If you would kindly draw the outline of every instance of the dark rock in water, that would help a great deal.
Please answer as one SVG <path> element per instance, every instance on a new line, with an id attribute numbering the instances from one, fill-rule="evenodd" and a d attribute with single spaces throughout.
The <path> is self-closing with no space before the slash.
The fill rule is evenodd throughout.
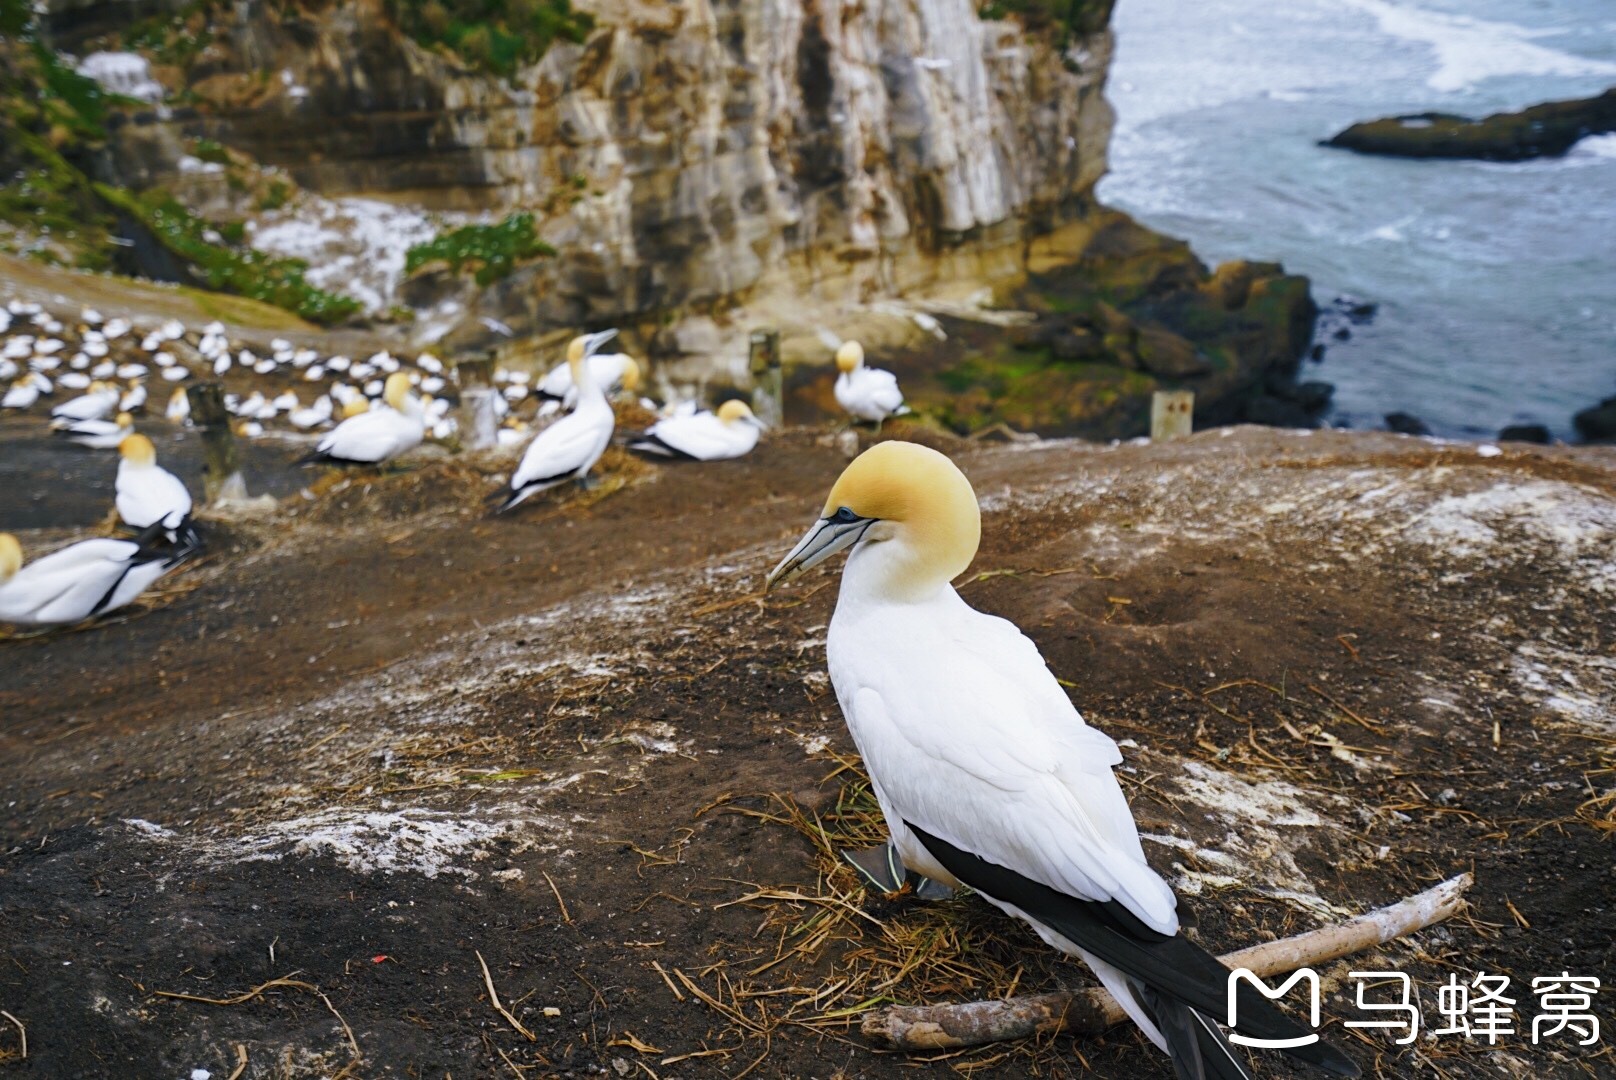
<path id="1" fill-rule="evenodd" d="M 1291 400 L 1272 395 L 1262 395 L 1246 402 L 1242 418 L 1246 423 L 1275 427 L 1297 429 L 1313 429 L 1319 427 L 1319 422 L 1314 412 Z"/>
<path id="2" fill-rule="evenodd" d="M 1562 156 L 1579 140 L 1589 135 L 1616 131 L 1616 87 L 1596 97 L 1546 103 L 1517 112 L 1493 114 L 1479 120 L 1447 114 L 1431 113 L 1388 118 L 1352 125 L 1323 144 L 1362 153 L 1419 158 L 1468 158 L 1498 161 L 1519 161 L 1542 156 Z"/>
<path id="3" fill-rule="evenodd" d="M 1616 442 L 1616 396 L 1604 400 L 1599 405 L 1577 412 L 1572 421 L 1585 442 Z"/>
<path id="4" fill-rule="evenodd" d="M 1351 339 L 1352 333 L 1350 329 L 1346 326 L 1339 326 L 1332 334 L 1333 339 L 1339 341 L 1347 341 Z"/>
<path id="5" fill-rule="evenodd" d="M 1498 434 L 1499 441 L 1521 442 L 1548 445 L 1552 440 L 1552 434 L 1545 425 L 1537 424 L 1519 424 L 1504 427 Z"/>
<path id="6" fill-rule="evenodd" d="M 1327 408 L 1333 396 L 1334 386 L 1330 383 L 1313 380 L 1295 384 L 1291 399 L 1310 413 L 1318 413 Z"/>
<path id="7" fill-rule="evenodd" d="M 1313 362 L 1318 363 L 1324 360 L 1326 353 L 1326 346 L 1321 343 L 1313 345 L 1309 353 L 1309 357 Z"/>
<path id="8" fill-rule="evenodd" d="M 1416 436 L 1427 436 L 1431 434 L 1429 427 L 1419 418 L 1408 413 L 1399 411 L 1391 413 L 1385 415 L 1384 420 L 1387 430 L 1397 433 Z"/>

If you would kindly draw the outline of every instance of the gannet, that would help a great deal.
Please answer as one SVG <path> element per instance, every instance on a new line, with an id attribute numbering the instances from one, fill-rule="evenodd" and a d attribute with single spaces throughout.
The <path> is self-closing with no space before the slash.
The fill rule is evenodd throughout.
<path id="1" fill-rule="evenodd" d="M 112 421 L 96 419 L 76 421 L 58 420 L 53 423 L 52 432 L 86 448 L 100 450 L 116 448 L 133 430 L 133 418 L 128 412 L 121 413 Z"/>
<path id="2" fill-rule="evenodd" d="M 846 341 L 837 349 L 835 360 L 839 373 L 834 388 L 835 399 L 854 418 L 879 424 L 888 417 L 906 412 L 896 378 L 891 372 L 864 366 L 864 352 L 858 341 Z"/>
<path id="3" fill-rule="evenodd" d="M 165 413 L 166 418 L 170 423 L 181 424 L 188 423 L 190 415 L 189 399 L 186 390 L 181 387 L 176 387 L 170 396 Z"/>
<path id="4" fill-rule="evenodd" d="M 0 533 L 0 621 L 20 625 L 61 625 L 79 622 L 127 605 L 164 573 L 190 555 L 190 550 L 154 547 L 159 530 L 154 527 L 133 540 L 93 539 L 75 543 L 23 566 L 21 546 L 13 535 Z"/>
<path id="5" fill-rule="evenodd" d="M 829 675 L 899 854 L 908 869 L 947 886 L 967 885 L 996 907 L 1028 923 L 1047 944 L 1084 960 L 1149 1038 L 1172 1058 L 1180 1080 L 1250 1078 L 1216 1021 L 1226 1016 L 1229 972 L 1220 962 L 1180 934 L 1175 894 L 1145 860 L 1136 824 L 1112 769 L 1123 760 L 1115 742 L 1083 721 L 1032 642 L 1010 622 L 971 609 L 949 584 L 973 561 L 980 538 L 980 511 L 969 481 L 944 454 L 907 442 L 887 442 L 871 447 L 850 464 L 832 488 L 819 519 L 767 578 L 766 587 L 788 580 L 842 550 L 851 549 L 826 639 Z M 1244 1036 L 1286 1040 L 1310 1035 L 1248 983 L 1239 983 L 1237 1020 Z M 1340 1076 L 1359 1076 L 1357 1066 L 1328 1044 L 1316 1042 L 1287 1051 Z"/>
<path id="6" fill-rule="evenodd" d="M 149 438 L 138 433 L 127 435 L 118 446 L 121 458 L 115 482 L 115 505 L 122 520 L 139 531 L 159 525 L 173 541 L 183 531 L 193 544 L 196 538 L 190 518 L 193 508 L 192 497 L 183 482 L 156 463 L 156 450 Z"/>
<path id="7" fill-rule="evenodd" d="M 100 419 L 116 409 L 120 396 L 118 389 L 99 382 L 89 384 L 86 393 L 59 404 L 51 411 L 53 417 L 69 421 L 79 421 Z M 62 381 L 66 385 L 66 376 Z"/>
<path id="8" fill-rule="evenodd" d="M 602 388 L 594 379 L 586 363 L 592 352 L 617 331 L 608 331 L 574 338 L 567 349 L 575 385 L 580 389 L 576 409 L 539 432 L 530 443 L 510 481 L 510 489 L 496 512 L 508 511 L 532 495 L 572 479 L 583 482 L 610 442 L 615 426 L 615 416 Z"/>
<path id="9" fill-rule="evenodd" d="M 0 408 L 25 410 L 31 408 L 37 401 L 41 393 L 49 393 L 50 382 L 38 373 L 32 373 L 12 385 L 0 400 Z"/>
<path id="10" fill-rule="evenodd" d="M 320 463 L 355 465 L 380 465 L 419 445 L 424 438 L 425 428 L 421 406 L 410 393 L 408 379 L 401 372 L 388 377 L 385 389 L 385 402 L 392 408 L 371 410 L 345 420 L 318 442 L 316 450 L 300 459 L 299 464 Z"/>
<path id="11" fill-rule="evenodd" d="M 118 406 L 120 411 L 130 413 L 144 409 L 148 396 L 148 392 L 143 382 L 136 380 L 122 396 Z"/>
<path id="12" fill-rule="evenodd" d="M 629 393 L 637 390 L 641 382 L 641 374 L 638 363 L 625 353 L 610 354 L 591 354 L 588 359 L 589 372 L 594 382 L 606 394 L 619 387 Z M 576 385 L 569 360 L 552 368 L 533 389 L 539 396 L 560 401 L 569 408 L 575 404 L 577 396 Z"/>
<path id="13" fill-rule="evenodd" d="M 735 458 L 749 453 L 756 446 L 762 426 L 744 401 L 733 399 L 723 403 L 715 413 L 705 411 L 661 419 L 645 431 L 629 440 L 628 448 L 642 453 L 690 460 L 713 461 Z"/>

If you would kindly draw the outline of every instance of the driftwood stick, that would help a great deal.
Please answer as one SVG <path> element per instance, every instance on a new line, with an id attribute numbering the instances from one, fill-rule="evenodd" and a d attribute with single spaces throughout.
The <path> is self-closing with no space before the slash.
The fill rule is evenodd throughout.
<path id="1" fill-rule="evenodd" d="M 1124 1019 L 1125 1014 L 1105 989 L 1090 989 L 988 1001 L 928 1006 L 892 1006 L 867 1015 L 861 1024 L 864 1036 L 886 1047 L 904 1050 L 927 1050 L 967 1046 L 1061 1032 L 1096 1035 Z M 1466 872 L 1415 896 L 1336 925 L 1237 951 L 1221 958 L 1230 968 L 1246 968 L 1264 978 L 1341 958 L 1441 922 L 1462 910 L 1473 877 Z"/>

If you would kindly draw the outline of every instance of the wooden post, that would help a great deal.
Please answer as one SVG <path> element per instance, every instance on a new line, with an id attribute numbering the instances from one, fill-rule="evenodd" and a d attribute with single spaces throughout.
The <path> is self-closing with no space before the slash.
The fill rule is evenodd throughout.
<path id="1" fill-rule="evenodd" d="M 498 392 L 493 383 L 494 355 L 491 351 L 479 359 L 459 361 L 455 368 L 455 379 L 460 391 L 459 428 L 461 445 L 468 450 L 482 450 L 497 445 L 498 419 L 495 404 L 495 396 Z"/>
<path id="2" fill-rule="evenodd" d="M 1163 441 L 1188 436 L 1193 431 L 1193 416 L 1194 392 L 1185 390 L 1171 391 L 1156 391 L 1152 397 L 1150 437 L 1152 441 Z"/>
<path id="3" fill-rule="evenodd" d="M 754 382 L 752 408 L 755 416 L 768 427 L 779 427 L 783 421 L 783 377 L 780 358 L 779 331 L 771 329 L 759 329 L 751 332 L 749 344 L 750 371 Z"/>
<path id="4" fill-rule="evenodd" d="M 192 422 L 201 433 L 205 460 L 204 487 L 206 502 L 211 505 L 247 499 L 247 493 L 239 462 L 239 458 L 230 416 L 224 404 L 222 386 L 217 380 L 194 384 L 186 389 Z"/>

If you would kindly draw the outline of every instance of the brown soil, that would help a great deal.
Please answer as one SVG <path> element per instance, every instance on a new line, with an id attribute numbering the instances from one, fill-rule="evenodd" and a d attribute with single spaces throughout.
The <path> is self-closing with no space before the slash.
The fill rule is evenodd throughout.
<path id="1" fill-rule="evenodd" d="M 977 1076 L 1169 1077 L 1171 1069 L 1132 1031 L 915 1058 L 873 1052 L 856 1031 L 860 1005 L 999 996 L 1087 978 L 974 900 L 892 905 L 852 893 L 790 819 L 844 833 L 861 828 L 847 738 L 822 671 L 834 571 L 759 600 L 760 577 L 804 528 L 844 460 L 831 441 L 800 430 L 773 437 L 740 463 L 623 470 L 620 489 L 549 498 L 492 521 L 477 506 L 499 465 L 445 461 L 288 500 L 274 520 L 216 526 L 210 558 L 166 583 L 147 609 L 86 630 L 0 642 L 0 754 L 9 765 L 0 837 L 0 1006 L 28 1027 L 28 1060 L 0 1021 L 0 1073 L 46 1077 L 230 1077 L 243 1047 L 247 1076 L 899 1077 L 918 1063 Z M 1476 873 L 1474 916 L 1328 968 L 1327 1018 L 1352 1018 L 1346 970 L 1400 967 L 1416 978 L 1433 1029 L 1436 988 L 1452 973 L 1509 973 L 1528 1030 L 1533 976 L 1612 973 L 1610 799 L 1616 676 L 1610 525 L 1616 518 L 1616 452 L 1512 448 L 1500 457 L 1401 437 L 1236 430 L 1154 447 L 951 445 L 986 505 L 983 551 L 961 589 L 970 602 L 1022 624 L 1091 721 L 1127 743 L 1127 784 L 1154 864 L 1179 886 L 1205 944 L 1221 951 L 1384 903 L 1468 868 Z M 1616 1076 L 1608 1049 L 1510 1035 L 1496 1048 L 1444 1039 L 1408 1049 L 1337 1028 L 1333 1037 L 1381 1077 Z M 530 1042 L 488 1000 L 479 952 L 505 1005 L 534 1036 Z M 280 976 L 292 980 L 229 1006 L 158 995 L 160 991 L 228 1001 Z M 1259 1076 L 1297 1075 L 1265 1056 Z M 915 971 L 881 968 L 909 949 Z"/>

